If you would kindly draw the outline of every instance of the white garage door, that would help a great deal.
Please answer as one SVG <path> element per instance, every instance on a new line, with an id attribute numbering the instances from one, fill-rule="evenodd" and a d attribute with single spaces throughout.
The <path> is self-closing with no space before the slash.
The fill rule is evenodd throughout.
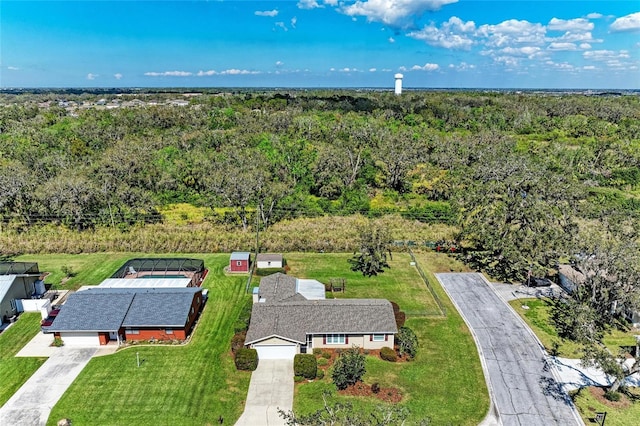
<path id="1" fill-rule="evenodd" d="M 263 345 L 259 346 L 254 346 L 258 353 L 258 359 L 293 359 L 297 352 L 296 345 Z"/>
<path id="2" fill-rule="evenodd" d="M 99 338 L 97 332 L 86 332 L 84 333 L 61 333 L 61 338 L 65 346 L 82 347 L 94 347 L 100 345 Z"/>

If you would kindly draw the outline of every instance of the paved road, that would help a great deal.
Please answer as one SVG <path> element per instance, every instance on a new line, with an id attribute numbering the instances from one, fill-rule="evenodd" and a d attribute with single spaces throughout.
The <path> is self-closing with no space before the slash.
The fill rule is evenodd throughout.
<path id="1" fill-rule="evenodd" d="M 60 347 L 49 358 L 0 409 L 0 425 L 29 426 L 45 425 L 51 410 L 60 398 L 90 360 L 98 348 L 72 348 Z"/>
<path id="2" fill-rule="evenodd" d="M 292 410 L 294 389 L 293 372 L 293 360 L 260 360 L 257 368 L 252 374 L 244 412 L 235 426 L 264 426 L 285 425 L 284 421 L 277 413 L 278 408 L 286 412 Z"/>
<path id="3" fill-rule="evenodd" d="M 579 425 L 583 424 L 566 393 L 562 390 L 554 377 L 553 364 L 546 362 L 545 353 L 537 340 L 526 326 L 488 284 L 480 274 L 470 273 L 449 273 L 436 275 L 471 329 L 484 362 L 485 374 L 488 378 L 492 398 L 500 420 L 505 426 L 518 425 L 526 426 L 543 425 Z"/>

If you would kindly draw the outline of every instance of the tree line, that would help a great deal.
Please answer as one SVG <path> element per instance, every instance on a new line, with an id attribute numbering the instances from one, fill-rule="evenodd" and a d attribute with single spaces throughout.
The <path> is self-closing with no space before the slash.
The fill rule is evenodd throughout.
<path id="1" fill-rule="evenodd" d="M 103 94 L 108 102 L 118 101 L 118 108 L 79 107 L 98 100 L 94 94 L 50 93 L 0 95 L 0 212 L 1 221 L 17 230 L 52 223 L 78 230 L 163 221 L 159 208 L 181 202 L 213 208 L 209 220 L 246 230 L 258 223 L 264 228 L 286 219 L 358 213 L 373 217 L 394 213 L 418 221 L 457 225 L 466 262 L 500 277 L 520 278 L 529 270 L 546 268 L 569 252 L 575 234 L 604 222 L 613 233 L 640 212 L 640 99 L 636 96 L 470 92 L 407 92 L 400 97 L 389 93 L 319 90 L 278 92 L 260 91 L 208 94 L 190 97 L 187 107 L 163 103 L 180 95 L 161 93 Z M 138 106 L 123 106 L 135 98 Z M 79 106 L 68 108 L 69 100 Z"/>

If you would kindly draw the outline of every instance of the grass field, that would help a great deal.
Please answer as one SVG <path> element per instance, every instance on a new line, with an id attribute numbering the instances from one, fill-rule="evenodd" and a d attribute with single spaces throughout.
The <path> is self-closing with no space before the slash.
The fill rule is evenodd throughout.
<path id="1" fill-rule="evenodd" d="M 551 352 L 555 343 L 557 346 L 557 355 L 568 358 L 580 358 L 582 354 L 581 346 L 574 342 L 559 337 L 557 332 L 550 320 L 551 305 L 549 301 L 545 299 L 522 299 L 509 302 L 511 305 L 527 323 L 534 332 L 548 352 Z M 622 346 L 634 346 L 636 341 L 633 334 L 619 330 L 612 330 L 605 335 L 603 341 L 612 353 L 618 353 Z M 527 305 L 528 309 L 522 308 Z"/>
<path id="2" fill-rule="evenodd" d="M 0 334 L 0 406 L 4 405 L 6 402 L 15 392 L 42 364 L 46 358 L 16 358 L 15 355 L 19 350 L 35 336 L 40 329 L 40 323 L 41 317 L 39 313 L 25 313 L 19 317 L 18 321 L 12 325 L 6 330 Z"/>
<path id="3" fill-rule="evenodd" d="M 584 388 L 574 397 L 574 401 L 582 418 L 586 425 L 592 424 L 596 425 L 595 421 L 593 420 L 598 412 L 607 412 L 606 421 L 606 426 L 623 426 L 638 425 L 640 417 L 640 405 L 637 401 L 640 397 L 640 393 L 637 388 L 633 390 L 633 397 L 636 403 L 630 402 L 626 396 L 620 403 L 604 403 L 594 397 L 589 388 Z"/>
<path id="4" fill-rule="evenodd" d="M 437 294 L 445 304 L 448 314 L 446 318 L 434 316 L 413 315 L 409 313 L 406 325 L 415 330 L 420 342 L 420 350 L 415 360 L 407 363 L 389 363 L 370 356 L 367 361 L 367 372 L 363 380 L 368 384 L 378 382 L 381 387 L 395 387 L 401 389 L 406 398 L 400 403 L 410 410 L 409 424 L 428 418 L 435 424 L 477 425 L 488 411 L 489 400 L 484 378 L 474 342 L 468 329 L 443 291 L 436 283 L 432 283 Z M 379 277 L 368 279 L 353 277 L 347 279 L 347 290 L 344 297 L 387 297 L 398 302 L 402 309 L 420 311 L 421 303 L 434 303 L 429 292 L 409 263 L 408 255 L 394 253 L 394 265 Z M 328 375 L 322 380 L 296 386 L 294 409 L 300 412 L 309 412 L 320 408 L 322 390 L 335 390 Z M 327 270 L 317 256 L 313 261 L 301 266 L 296 258 L 287 255 L 294 276 L 297 270 L 300 275 L 319 277 L 323 272 L 329 276 L 350 276 L 338 268 L 349 256 L 336 257 Z M 432 271 L 432 264 L 436 272 L 465 269 L 444 254 L 425 253 L 415 255 L 425 272 Z M 336 396 L 337 401 L 352 401 L 357 407 L 373 409 L 381 404 L 376 400 L 354 397 Z"/>
<path id="5" fill-rule="evenodd" d="M 216 424 L 221 415 L 226 424 L 235 422 L 243 410 L 250 377 L 249 373 L 236 371 L 229 349 L 234 323 L 238 317 L 242 305 L 249 297 L 245 292 L 245 277 L 226 277 L 221 269 L 228 264 L 228 255 L 178 255 L 204 259 L 210 272 L 204 284 L 209 290 L 209 298 L 190 343 L 184 346 L 134 346 L 110 356 L 93 358 L 52 411 L 48 424 L 55 425 L 60 418 L 70 418 L 75 425 L 120 425 L 124 424 L 147 425 L 169 424 L 173 425 Z M 109 276 L 128 258 L 136 257 L 136 254 L 107 254 L 107 265 L 98 266 L 103 272 L 92 277 L 98 281 Z M 55 261 L 68 262 L 74 257 L 55 258 L 44 256 L 42 262 L 56 269 Z M 88 265 L 102 260 L 101 255 L 78 256 Z M 137 368 L 136 353 L 140 353 L 141 366 Z"/>

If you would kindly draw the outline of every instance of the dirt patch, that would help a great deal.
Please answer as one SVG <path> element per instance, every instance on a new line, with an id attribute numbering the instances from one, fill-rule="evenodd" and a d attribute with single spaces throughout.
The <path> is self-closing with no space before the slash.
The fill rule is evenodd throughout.
<path id="1" fill-rule="evenodd" d="M 354 385 L 350 386 L 343 390 L 337 392 L 342 395 L 355 396 L 374 397 L 382 401 L 389 403 L 399 403 L 402 399 L 402 394 L 397 388 L 379 388 L 378 392 L 374 393 L 371 385 L 369 385 L 359 382 Z"/>
<path id="2" fill-rule="evenodd" d="M 620 393 L 620 401 L 610 401 L 604 396 L 605 392 L 604 388 L 596 387 L 589 387 L 588 389 L 590 393 L 597 401 L 606 406 L 617 408 L 625 408 L 630 407 L 631 403 L 625 394 Z"/>

